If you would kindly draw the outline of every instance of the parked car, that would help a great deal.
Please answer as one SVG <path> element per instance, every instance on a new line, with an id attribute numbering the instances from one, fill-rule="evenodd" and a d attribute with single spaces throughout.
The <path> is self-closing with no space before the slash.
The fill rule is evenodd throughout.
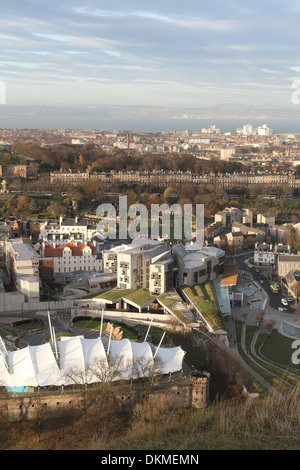
<path id="1" fill-rule="evenodd" d="M 288 303 L 292 303 L 294 299 L 291 297 L 287 297 L 287 299 L 286 299 Z"/>
<path id="2" fill-rule="evenodd" d="M 287 299 L 283 298 L 281 300 L 282 305 L 287 306 L 288 306 L 288 302 Z"/>

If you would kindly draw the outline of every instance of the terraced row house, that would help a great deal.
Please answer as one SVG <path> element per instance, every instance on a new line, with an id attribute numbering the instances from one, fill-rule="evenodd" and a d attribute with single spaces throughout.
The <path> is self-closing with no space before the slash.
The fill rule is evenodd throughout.
<path id="1" fill-rule="evenodd" d="M 257 185 L 266 186 L 272 188 L 281 185 L 293 188 L 300 188 L 300 178 L 297 178 L 294 173 L 278 174 L 260 173 L 262 174 L 240 173 L 210 174 L 200 174 L 189 172 L 167 172 L 163 171 L 145 172 L 136 171 L 120 172 L 115 171 L 99 173 L 60 171 L 50 172 L 50 178 L 51 184 L 75 185 L 85 181 L 91 181 L 96 180 L 104 185 L 121 184 L 142 184 L 151 186 L 164 188 L 170 186 L 191 185 L 213 185 L 225 188 L 257 186 Z"/>

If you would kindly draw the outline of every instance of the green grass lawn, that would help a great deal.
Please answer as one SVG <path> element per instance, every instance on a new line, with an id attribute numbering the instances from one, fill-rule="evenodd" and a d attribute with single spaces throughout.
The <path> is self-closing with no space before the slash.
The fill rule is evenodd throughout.
<path id="1" fill-rule="evenodd" d="M 109 321 L 113 326 L 114 328 L 120 326 L 123 333 L 123 337 L 132 341 L 141 340 L 141 335 L 145 335 L 148 329 L 149 325 L 137 325 L 133 327 L 121 322 L 115 322 L 111 320 Z M 73 326 L 80 328 L 86 328 L 100 331 L 101 318 L 82 317 L 78 317 L 73 320 Z M 163 330 L 155 326 L 151 326 L 150 332 L 147 341 L 155 345 L 158 345 L 160 341 L 163 334 Z M 166 334 L 163 340 L 163 344 L 168 344 L 170 335 Z M 105 330 L 108 322 L 108 320 L 103 320 L 103 331 Z"/>
<path id="2" fill-rule="evenodd" d="M 75 327 L 92 329 L 93 330 L 98 330 L 100 333 L 101 318 L 92 318 L 80 317 L 73 320 L 73 326 Z M 138 328 L 131 327 L 123 323 L 110 320 L 109 323 L 113 324 L 114 329 L 119 326 L 123 332 L 123 338 L 135 341 L 139 339 L 141 334 Z M 107 320 L 103 322 L 102 331 L 106 331 L 105 330 L 107 326 L 108 322 Z"/>
<path id="3" fill-rule="evenodd" d="M 8 331 L 1 329 L 0 330 L 0 334 L 1 338 L 4 338 L 10 334 Z"/>
<path id="4" fill-rule="evenodd" d="M 252 369 L 256 370 L 268 382 L 276 388 L 288 390 L 287 385 L 282 380 L 286 381 L 292 386 L 296 385 L 299 381 L 300 372 L 300 368 L 297 369 L 291 362 L 291 357 L 292 351 L 290 347 L 292 341 L 285 341 L 290 339 L 281 335 L 277 330 L 273 330 L 272 334 L 260 333 L 257 338 L 255 346 L 255 350 L 258 356 L 257 357 L 251 353 L 250 348 L 251 342 L 256 330 L 256 326 L 247 325 L 245 335 L 245 344 L 248 351 L 248 356 L 244 353 L 241 347 L 241 342 L 242 322 L 237 321 L 235 322 L 239 353 Z M 260 348 L 264 346 L 264 344 L 268 344 L 268 356 L 260 353 Z M 283 351 L 287 359 L 287 363 L 278 362 L 278 359 Z"/>
<path id="5" fill-rule="evenodd" d="M 186 324 L 194 322 L 190 319 L 185 317 L 184 315 L 184 311 L 177 309 L 173 308 L 173 307 L 176 302 L 176 301 L 180 301 L 181 299 L 176 300 L 176 298 L 172 297 L 172 292 L 165 292 L 158 297 L 158 300 L 175 315 Z"/>
<path id="6" fill-rule="evenodd" d="M 260 351 L 263 357 L 270 361 L 283 366 L 284 367 L 293 366 L 296 368 L 292 363 L 291 360 L 294 349 L 292 349 L 292 344 L 295 340 L 284 336 L 280 334 L 277 330 L 273 330 L 271 334 L 267 337 Z M 298 370 L 300 369 L 298 365 Z"/>
<path id="7" fill-rule="evenodd" d="M 195 306 L 207 321 L 211 327 L 215 330 L 221 329 L 225 329 L 223 318 L 221 313 L 215 304 L 215 296 L 213 284 L 210 280 L 202 284 L 198 284 L 192 287 L 184 287 L 183 292 L 188 296 Z"/>
<path id="8" fill-rule="evenodd" d="M 95 297 L 95 299 L 101 299 L 113 302 L 118 300 L 135 291 L 131 289 L 112 289 Z"/>
<path id="9" fill-rule="evenodd" d="M 155 296 L 151 294 L 148 289 L 145 288 L 143 289 L 134 290 L 130 289 L 113 289 L 101 294 L 94 297 L 96 299 L 103 299 L 103 301 L 107 300 L 112 302 L 122 298 L 126 301 L 126 300 L 133 302 L 138 305 L 141 306 L 149 302 L 153 299 L 155 299 Z"/>
<path id="10" fill-rule="evenodd" d="M 145 289 L 140 289 L 133 291 L 129 293 L 124 296 L 124 301 L 129 300 L 140 306 L 141 306 L 155 299 L 157 297 L 149 293 L 149 289 L 144 288 Z"/>

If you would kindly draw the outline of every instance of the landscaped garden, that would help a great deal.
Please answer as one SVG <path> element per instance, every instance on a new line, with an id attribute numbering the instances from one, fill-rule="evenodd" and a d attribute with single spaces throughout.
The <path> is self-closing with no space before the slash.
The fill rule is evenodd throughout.
<path id="1" fill-rule="evenodd" d="M 221 313 L 216 304 L 213 282 L 209 281 L 202 284 L 198 284 L 192 287 L 184 287 L 183 291 L 188 297 L 197 309 L 202 315 L 209 324 L 214 330 L 225 329 L 223 318 Z"/>
<path id="2" fill-rule="evenodd" d="M 107 302 L 111 303 L 115 302 L 120 299 L 124 299 L 125 303 L 127 300 L 134 303 L 140 307 L 150 302 L 156 297 L 150 294 L 149 289 L 143 288 L 145 289 L 136 289 L 138 290 L 130 289 L 113 289 L 101 294 L 93 298 L 99 301 L 103 300 L 103 303 Z"/>

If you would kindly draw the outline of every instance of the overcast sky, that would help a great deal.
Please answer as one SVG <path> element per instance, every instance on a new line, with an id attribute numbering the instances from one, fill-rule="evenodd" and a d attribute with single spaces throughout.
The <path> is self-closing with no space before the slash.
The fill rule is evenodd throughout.
<path id="1" fill-rule="evenodd" d="M 1 0 L 0 51 L 0 80 L 6 84 L 7 104 L 68 104 L 145 105 L 187 107 L 214 106 L 220 104 L 263 105 L 267 103 L 274 106 L 291 107 L 292 81 L 300 78 L 300 3 L 296 0 L 279 1 L 263 0 L 241 1 L 209 0 L 181 0 L 108 0 L 104 1 L 56 0 L 49 1 L 33 0 Z"/>

